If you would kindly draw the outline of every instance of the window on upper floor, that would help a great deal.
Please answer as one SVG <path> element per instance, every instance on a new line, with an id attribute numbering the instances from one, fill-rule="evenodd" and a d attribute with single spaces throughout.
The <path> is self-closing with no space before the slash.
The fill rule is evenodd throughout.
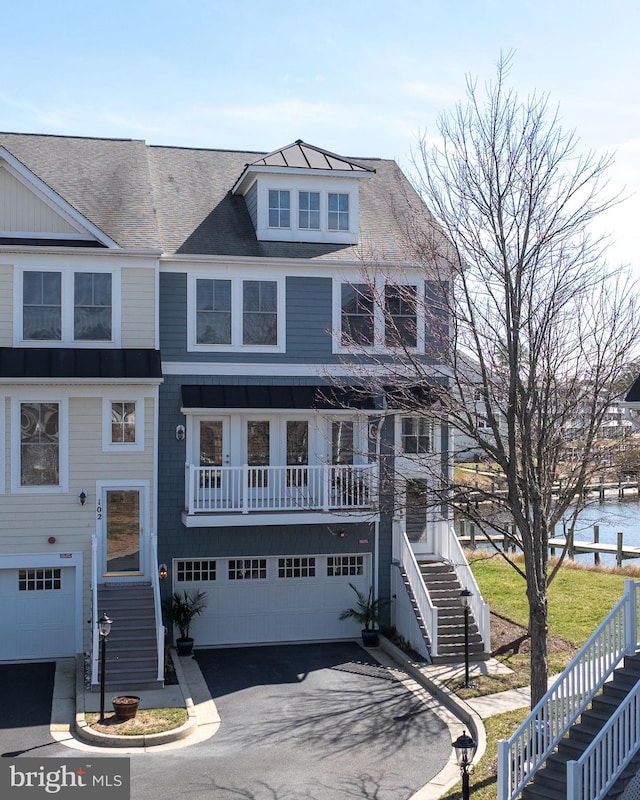
<path id="1" fill-rule="evenodd" d="M 370 346 L 374 346 L 374 301 L 372 288 L 365 284 L 341 284 L 341 344 L 347 347 L 352 344 Z"/>
<path id="2" fill-rule="evenodd" d="M 124 452 L 141 451 L 144 447 L 144 402 L 143 398 L 122 397 L 110 398 L 106 396 L 103 400 L 103 450 Z"/>
<path id="3" fill-rule="evenodd" d="M 433 452 L 434 436 L 434 429 L 433 420 L 426 417 L 413 416 L 401 418 L 401 449 L 403 454 L 408 455 L 420 455 Z"/>
<path id="4" fill-rule="evenodd" d="M 247 349 L 257 351 L 266 350 L 277 352 L 284 349 L 284 280 L 267 280 L 235 278 L 230 279 L 195 277 L 190 281 L 190 292 L 192 296 L 188 321 L 190 350 L 220 350 Z"/>
<path id="5" fill-rule="evenodd" d="M 269 226 L 273 228 L 289 228 L 291 224 L 291 193 L 287 190 L 275 190 L 271 189 L 268 194 L 269 198 Z"/>
<path id="6" fill-rule="evenodd" d="M 385 290 L 385 346 L 390 347 L 398 347 L 417 348 L 417 286 L 386 285 Z"/>
<path id="7" fill-rule="evenodd" d="M 59 403 L 23 402 L 20 407 L 20 486 L 29 487 L 58 486 L 60 482 L 60 446 Z"/>
<path id="8" fill-rule="evenodd" d="M 113 296 L 113 277 L 112 273 L 65 270 L 23 270 L 20 285 L 19 308 L 15 318 L 20 320 L 21 327 L 17 336 L 18 343 L 57 343 L 61 344 L 80 343 L 115 343 Z"/>
<path id="9" fill-rule="evenodd" d="M 404 348 L 417 352 L 422 352 L 434 360 L 441 359 L 446 351 L 449 333 L 447 312 L 439 294 L 437 305 L 434 300 L 435 295 L 432 284 L 428 282 L 386 282 L 381 278 L 368 283 L 334 281 L 333 306 L 334 352 L 356 352 L 360 350 L 396 351 Z"/>
<path id="10" fill-rule="evenodd" d="M 300 229 L 315 230 L 320 230 L 320 192 L 300 191 L 298 197 L 298 216 Z"/>
<path id="11" fill-rule="evenodd" d="M 329 230 L 338 231 L 349 231 L 349 195 L 341 193 L 328 193 L 328 226 Z"/>

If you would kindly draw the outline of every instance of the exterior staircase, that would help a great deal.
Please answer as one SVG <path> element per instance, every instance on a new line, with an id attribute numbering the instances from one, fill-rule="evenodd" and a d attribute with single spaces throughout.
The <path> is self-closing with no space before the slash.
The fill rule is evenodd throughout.
<path id="1" fill-rule="evenodd" d="M 464 606 L 460 595 L 462 588 L 453 566 L 443 561 L 434 561 L 418 560 L 418 566 L 432 601 L 438 612 L 437 634 L 438 640 L 438 655 L 433 659 L 434 663 L 463 661 L 465 657 L 465 637 Z M 486 657 L 481 636 L 471 610 L 469 608 L 469 655 L 471 660 L 482 660 Z"/>
<path id="2" fill-rule="evenodd" d="M 151 583 L 123 583 L 119 584 L 102 584 L 97 587 L 98 616 L 105 612 L 114 621 L 107 641 L 105 686 L 111 690 L 129 690 L 162 686 L 162 681 L 158 681 L 158 655 L 156 635 L 157 626 L 155 616 L 154 597 Z"/>
<path id="3" fill-rule="evenodd" d="M 601 692 L 593 698 L 590 708 L 583 712 L 578 722 L 572 726 L 567 736 L 560 740 L 557 748 L 547 759 L 543 767 L 537 772 L 533 781 L 526 786 L 522 793 L 523 800 L 567 800 L 567 781 L 566 766 L 567 762 L 579 759 L 586 749 L 615 711 L 618 706 L 640 679 L 640 653 L 635 655 L 625 657 L 623 665 L 614 671 L 612 680 L 605 683 Z M 607 795 L 608 799 L 620 797 L 626 785 L 636 774 L 640 766 L 640 753 L 639 751 Z"/>

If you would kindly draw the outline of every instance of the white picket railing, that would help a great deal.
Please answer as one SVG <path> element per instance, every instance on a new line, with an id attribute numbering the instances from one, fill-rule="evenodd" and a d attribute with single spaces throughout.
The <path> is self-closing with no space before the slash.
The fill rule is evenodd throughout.
<path id="1" fill-rule="evenodd" d="M 435 550 L 443 560 L 448 561 L 454 568 L 461 585 L 470 591 L 469 606 L 477 625 L 483 644 L 484 653 L 491 653 L 490 628 L 490 608 L 483 598 L 472 571 L 465 556 L 451 521 L 443 520 L 434 529 Z"/>
<path id="2" fill-rule="evenodd" d="M 638 621 L 637 606 L 640 584 L 627 579 L 624 595 L 606 618 L 509 740 L 501 740 L 498 745 L 498 800 L 512 800 L 518 796 L 562 738 L 575 723 L 624 656 L 636 652 L 638 640 Z"/>
<path id="3" fill-rule="evenodd" d="M 189 514 L 231 512 L 250 513 L 270 511 L 355 510 L 367 510 L 373 507 L 377 498 L 377 470 L 375 464 L 357 465 L 279 466 L 257 467 L 247 465 L 235 467 L 217 466 L 209 468 L 186 463 L 187 475 L 187 499 L 186 506 Z"/>
<path id="4" fill-rule="evenodd" d="M 640 682 L 627 696 L 606 725 L 589 745 L 579 760 L 567 762 L 567 800 L 581 800 L 585 798 L 592 800 L 600 800 L 604 798 L 632 758 L 640 746 Z"/>
<path id="5" fill-rule="evenodd" d="M 433 604 L 427 590 L 409 540 L 404 529 L 399 521 L 395 521 L 393 528 L 394 539 L 393 544 L 393 558 L 397 561 L 398 567 L 404 571 L 413 594 L 420 615 L 427 631 L 430 643 L 430 654 L 432 658 L 438 656 L 438 643 L 437 630 L 438 616 L 437 609 Z M 406 635 L 403 631 L 399 630 L 401 634 Z"/>
<path id="6" fill-rule="evenodd" d="M 162 620 L 161 603 L 159 583 L 159 568 L 157 550 L 157 532 L 152 532 L 150 537 L 149 560 L 149 572 L 151 579 L 154 601 L 154 611 L 156 623 L 157 663 L 157 680 L 160 681 L 164 680 L 164 626 Z"/>
<path id="7" fill-rule="evenodd" d="M 94 685 L 98 683 L 99 677 L 99 650 L 100 638 L 98 624 L 98 555 L 98 539 L 95 533 L 92 536 L 92 554 L 91 577 L 92 607 L 92 650 L 91 673 L 91 683 Z"/>

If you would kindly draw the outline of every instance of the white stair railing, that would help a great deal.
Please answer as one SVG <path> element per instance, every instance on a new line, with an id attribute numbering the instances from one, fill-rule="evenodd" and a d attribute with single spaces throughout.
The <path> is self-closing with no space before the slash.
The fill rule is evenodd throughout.
<path id="1" fill-rule="evenodd" d="M 444 560 L 449 562 L 454 568 L 459 581 L 462 587 L 468 589 L 472 593 L 469 599 L 469 606 L 477 625 L 483 644 L 484 653 L 491 653 L 490 628 L 490 608 L 483 598 L 472 571 L 468 563 L 451 522 L 447 520 L 443 520 L 436 525 L 434 530 L 435 544 L 435 552 Z"/>
<path id="2" fill-rule="evenodd" d="M 404 528 L 399 521 L 395 521 L 393 526 L 394 538 L 393 557 L 397 564 L 403 571 L 410 586 L 420 615 L 425 626 L 430 643 L 430 654 L 432 658 L 438 656 L 438 645 L 437 628 L 438 618 L 437 609 L 433 604 L 427 590 L 414 554 Z"/>
<path id="3" fill-rule="evenodd" d="M 538 770 L 563 737 L 575 723 L 624 656 L 636 652 L 638 640 L 638 614 L 636 613 L 640 584 L 628 579 L 625 583 L 624 595 L 526 719 L 508 740 L 501 740 L 498 745 L 498 789 L 497 800 L 514 800 Z"/>
<path id="4" fill-rule="evenodd" d="M 149 560 L 149 575 L 150 573 L 154 600 L 154 612 L 157 652 L 157 681 L 164 681 L 164 626 L 162 622 L 161 602 L 159 584 L 159 568 L 157 550 L 157 534 L 153 531 L 150 537 Z"/>
<path id="5" fill-rule="evenodd" d="M 567 800 L 581 800 L 586 797 L 592 800 L 602 800 L 629 763 L 640 746 L 640 683 L 638 683 L 617 709 L 615 713 L 589 745 L 579 760 L 567 762 Z"/>

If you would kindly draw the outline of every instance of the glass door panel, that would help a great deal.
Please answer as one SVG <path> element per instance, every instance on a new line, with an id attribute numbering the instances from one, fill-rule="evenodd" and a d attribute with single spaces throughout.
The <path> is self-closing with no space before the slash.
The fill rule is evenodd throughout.
<path id="1" fill-rule="evenodd" d="M 105 575 L 140 574 L 142 570 L 141 563 L 141 493 L 139 489 L 108 489 L 105 493 L 105 526 L 106 530 L 105 543 Z"/>

